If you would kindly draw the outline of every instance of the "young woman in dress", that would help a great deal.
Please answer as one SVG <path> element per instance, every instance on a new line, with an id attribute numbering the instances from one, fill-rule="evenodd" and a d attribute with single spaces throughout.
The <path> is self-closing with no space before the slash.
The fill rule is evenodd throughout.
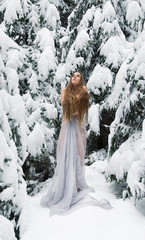
<path id="1" fill-rule="evenodd" d="M 74 72 L 71 77 L 69 83 L 67 87 L 61 90 L 61 103 L 63 111 L 63 115 L 61 128 L 58 141 L 57 150 L 57 154 L 56 158 L 57 164 L 52 182 L 47 195 L 42 198 L 41 203 L 46 206 L 50 207 L 51 214 L 58 213 L 62 213 L 67 211 L 73 206 L 89 192 L 94 190 L 94 188 L 88 186 L 85 179 L 84 164 L 84 159 L 86 147 L 86 140 L 85 119 L 87 120 L 88 115 L 89 99 L 89 95 L 86 86 L 85 87 L 82 74 L 78 72 Z"/>

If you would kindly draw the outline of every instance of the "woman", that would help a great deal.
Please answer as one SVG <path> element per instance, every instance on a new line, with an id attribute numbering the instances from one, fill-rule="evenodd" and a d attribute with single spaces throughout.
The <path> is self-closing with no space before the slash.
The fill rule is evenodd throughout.
<path id="1" fill-rule="evenodd" d="M 63 116 L 61 129 L 58 142 L 57 151 L 57 164 L 54 176 L 52 180 L 52 184 L 46 196 L 42 197 L 41 203 L 45 206 L 49 206 L 51 215 L 55 213 L 62 213 L 69 210 L 73 206 L 89 192 L 94 190 L 93 188 L 88 186 L 85 179 L 84 170 L 84 160 L 86 145 L 86 134 L 85 129 L 84 116 L 88 116 L 89 99 L 89 95 L 86 86 L 84 85 L 83 76 L 78 72 L 74 72 L 71 77 L 70 81 L 67 87 L 61 90 L 61 102 L 63 110 Z"/>
<path id="2" fill-rule="evenodd" d="M 89 187 L 86 182 L 84 174 L 84 160 L 86 145 L 86 134 L 85 129 L 84 116 L 88 116 L 89 99 L 89 95 L 86 87 L 84 84 L 83 76 L 78 72 L 74 72 L 71 77 L 70 81 L 67 87 L 61 90 L 61 102 L 63 110 L 63 117 L 61 129 L 58 142 L 56 160 L 57 158 L 57 164 L 54 176 L 52 180 L 52 184 L 46 196 L 42 197 L 41 203 L 46 206 L 50 206 L 51 214 L 56 213 L 62 213 L 68 210 L 81 199 L 87 192 L 94 191 L 94 189 Z"/>

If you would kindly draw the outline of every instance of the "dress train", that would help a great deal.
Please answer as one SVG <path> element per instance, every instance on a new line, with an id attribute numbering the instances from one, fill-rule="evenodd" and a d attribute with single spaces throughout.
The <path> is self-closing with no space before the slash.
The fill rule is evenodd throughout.
<path id="1" fill-rule="evenodd" d="M 62 121 L 61 129 L 58 141 L 56 158 L 57 164 L 54 176 L 53 176 L 51 185 L 46 195 L 42 197 L 41 202 L 42 205 L 50 208 L 50 215 L 57 214 L 61 214 L 66 212 L 77 204 L 81 200 L 90 192 L 95 192 L 94 188 L 88 185 L 85 179 L 85 173 L 84 160 L 86 145 L 86 136 L 85 123 L 79 124 L 78 119 L 76 114 L 71 121 Z M 93 198 L 93 202 L 95 205 L 99 205 L 99 202 Z M 106 206 L 106 201 L 105 204 Z"/>

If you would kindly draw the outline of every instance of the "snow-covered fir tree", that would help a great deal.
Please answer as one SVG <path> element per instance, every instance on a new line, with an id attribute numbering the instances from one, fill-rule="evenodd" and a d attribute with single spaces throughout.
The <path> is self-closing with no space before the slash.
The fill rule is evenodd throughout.
<path id="1" fill-rule="evenodd" d="M 73 71 L 81 71 L 90 94 L 89 122 L 87 127 L 88 133 L 87 163 L 95 162 L 95 151 L 104 148 L 108 157 L 108 163 L 105 170 L 106 179 L 120 183 L 122 187 L 122 197 L 133 196 L 135 200 L 145 197 L 145 115 L 145 59 L 144 55 L 145 47 L 145 4 L 143 0 L 96 0 L 75 0 L 71 1 L 59 0 L 0 0 L 0 7 L 0 128 L 0 214 L 3 215 L 0 222 L 8 226 L 11 239 L 15 239 L 13 227 L 17 236 L 19 235 L 19 218 L 22 209 L 25 205 L 25 196 L 29 193 L 33 194 L 37 184 L 54 175 L 56 147 L 61 122 L 62 112 L 60 104 L 60 93 L 61 87 L 66 85 Z M 9 239 L 0 235 L 0 238 Z"/>

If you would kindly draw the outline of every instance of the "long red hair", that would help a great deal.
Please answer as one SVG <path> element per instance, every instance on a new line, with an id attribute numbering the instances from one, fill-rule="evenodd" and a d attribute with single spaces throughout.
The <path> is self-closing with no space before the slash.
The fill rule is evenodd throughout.
<path id="1" fill-rule="evenodd" d="M 80 83 L 75 86 L 73 85 L 71 79 L 72 81 L 73 73 L 70 79 L 70 81 L 67 87 L 66 88 L 63 104 L 63 119 L 68 121 L 72 120 L 74 113 L 78 112 L 78 117 L 79 123 L 83 122 L 84 116 L 85 114 L 86 120 L 88 120 L 88 116 L 89 100 L 89 95 L 88 93 L 83 86 L 85 86 L 83 76 L 80 72 Z"/>

